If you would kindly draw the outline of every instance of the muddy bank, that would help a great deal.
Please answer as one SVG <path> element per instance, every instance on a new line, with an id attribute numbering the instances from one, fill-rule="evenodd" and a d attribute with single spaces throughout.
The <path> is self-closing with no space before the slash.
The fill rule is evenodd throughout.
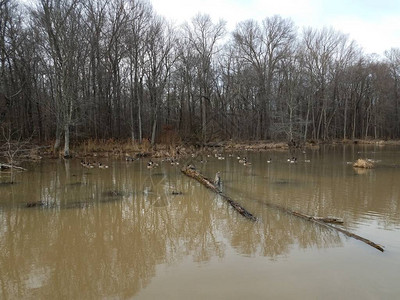
<path id="1" fill-rule="evenodd" d="M 356 144 L 377 145 L 383 146 L 388 145 L 400 145 L 400 141 L 396 140 L 335 140 L 327 142 L 315 141 L 302 142 L 296 141 L 282 142 L 284 141 L 249 141 L 241 142 L 227 141 L 211 142 L 203 144 L 157 144 L 153 146 L 146 141 L 141 144 L 133 143 L 129 141 L 103 140 L 90 140 L 79 144 L 73 145 L 71 152 L 72 157 L 79 158 L 119 158 L 131 161 L 142 158 L 181 158 L 187 156 L 213 152 L 227 152 L 250 151 L 267 151 L 271 150 L 278 151 L 289 151 L 309 149 L 317 149 L 322 145 Z M 56 158 L 63 157 L 63 152 L 54 153 L 50 146 L 39 152 L 41 156 L 49 158 Z"/>

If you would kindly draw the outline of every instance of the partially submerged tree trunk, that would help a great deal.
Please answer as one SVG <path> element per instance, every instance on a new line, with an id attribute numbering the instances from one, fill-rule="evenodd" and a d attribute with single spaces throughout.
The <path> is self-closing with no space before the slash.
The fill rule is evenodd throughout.
<path id="1" fill-rule="evenodd" d="M 281 206 L 269 203 L 263 202 L 259 202 L 265 205 L 279 210 L 292 215 L 315 223 L 328 228 L 336 230 L 350 237 L 354 238 L 363 242 L 383 252 L 384 250 L 382 246 L 362 237 L 352 233 L 346 230 L 332 225 L 327 223 L 343 223 L 342 220 L 335 218 L 327 218 L 311 216 L 300 213 Z M 195 179 L 201 183 L 205 186 L 221 196 L 225 200 L 236 210 L 241 214 L 247 218 L 254 221 L 256 220 L 256 217 L 245 209 L 232 199 L 221 192 L 219 188 L 209 179 L 204 176 L 196 170 L 193 166 L 189 165 L 181 170 L 184 174 Z"/>
<path id="2" fill-rule="evenodd" d="M 0 170 L 5 169 L 14 169 L 26 171 L 27 169 L 22 167 L 16 166 L 12 164 L 8 164 L 0 163 Z"/>
<path id="3" fill-rule="evenodd" d="M 181 171 L 186 175 L 195 179 L 201 183 L 205 186 L 213 191 L 219 195 L 226 201 L 237 211 L 242 215 L 248 219 L 254 221 L 256 221 L 256 217 L 254 216 L 239 204 L 232 199 L 226 195 L 222 193 L 218 187 L 209 179 L 202 175 L 201 173 L 197 172 L 193 166 L 186 166 L 188 167 L 184 167 Z"/>

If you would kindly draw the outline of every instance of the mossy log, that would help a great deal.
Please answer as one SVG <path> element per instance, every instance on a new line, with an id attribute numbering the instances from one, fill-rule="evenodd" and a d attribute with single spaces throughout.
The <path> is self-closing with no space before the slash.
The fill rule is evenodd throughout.
<path id="1" fill-rule="evenodd" d="M 354 238 L 363 242 L 375 248 L 380 251 L 385 252 L 382 246 L 371 241 L 367 239 L 341 228 L 334 226 L 330 223 L 342 224 L 343 222 L 341 219 L 329 217 L 328 218 L 322 217 L 311 216 L 297 212 L 281 206 L 269 203 L 259 202 L 268 206 L 285 212 L 292 215 L 315 223 L 328 228 L 336 230 L 350 237 Z M 242 215 L 251 220 L 255 221 L 256 217 L 241 206 L 236 202 L 226 195 L 222 193 L 220 189 L 209 179 L 204 176 L 200 173 L 196 171 L 195 167 L 191 166 L 184 167 L 181 171 L 186 175 L 197 180 L 205 186 L 221 196 L 224 199 L 236 210 Z"/>
<path id="2" fill-rule="evenodd" d="M 184 167 L 181 171 L 187 176 L 195 179 L 205 186 L 213 191 L 219 195 L 226 201 L 238 212 L 243 216 L 250 220 L 255 221 L 256 221 L 256 217 L 252 214 L 249 212 L 238 203 L 223 193 L 222 192 L 212 181 L 201 174 L 201 173 L 197 172 L 193 166 L 186 166 L 188 167 Z"/>

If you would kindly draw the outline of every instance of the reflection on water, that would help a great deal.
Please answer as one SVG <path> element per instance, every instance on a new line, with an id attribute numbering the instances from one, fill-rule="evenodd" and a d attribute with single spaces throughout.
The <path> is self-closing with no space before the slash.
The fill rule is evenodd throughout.
<path id="1" fill-rule="evenodd" d="M 220 170 L 223 191 L 259 218 L 257 222 L 248 221 L 228 206 L 222 199 L 180 172 L 179 168 L 162 162 L 159 168 L 148 170 L 145 161 L 128 162 L 116 160 L 107 162 L 109 169 L 83 169 L 78 160 L 60 161 L 45 161 L 38 165 L 28 165 L 29 172 L 17 174 L 16 184 L 5 184 L 5 179 L 1 176 L 0 195 L 0 299 L 44 299 L 155 298 L 160 290 L 176 292 L 161 294 L 165 299 L 185 298 L 189 290 L 193 290 L 195 280 L 188 282 L 189 277 L 196 278 L 199 271 L 193 265 L 209 268 L 207 278 L 222 285 L 213 288 L 215 298 L 225 299 L 230 293 L 222 289 L 224 282 L 219 270 L 225 270 L 232 283 L 239 279 L 244 283 L 243 294 L 264 295 L 264 284 L 257 289 L 250 284 L 268 270 L 273 270 L 282 281 L 289 280 L 292 273 L 307 260 L 306 255 L 320 256 L 320 252 L 326 255 L 317 266 L 310 262 L 305 266 L 309 271 L 301 275 L 313 282 L 314 272 L 331 267 L 329 250 L 342 249 L 332 265 L 341 267 L 343 272 L 359 276 L 348 264 L 349 258 L 356 255 L 362 265 L 374 264 L 374 259 L 386 259 L 380 265 L 390 264 L 380 276 L 391 278 L 398 266 L 389 260 L 400 259 L 400 243 L 398 237 L 400 230 L 399 188 L 400 168 L 396 167 L 400 157 L 396 148 L 352 147 L 329 147 L 325 149 L 297 153 L 298 163 L 289 163 L 285 152 L 259 153 L 237 153 L 248 157 L 253 166 L 244 166 L 238 163 L 236 156 L 220 160 L 212 156 L 195 158 L 191 161 L 204 174 L 211 177 Z M 388 250 L 383 254 L 358 242 L 350 240 L 337 232 L 313 224 L 270 207 L 268 202 L 310 215 L 343 217 L 347 229 L 386 246 Z M 353 161 L 360 156 L 380 160 L 377 168 L 361 172 L 345 162 Z M 399 290 L 393 279 L 385 281 L 385 295 L 395 295 Z M 267 290 L 278 296 L 288 292 L 286 287 L 276 284 Z M 383 290 L 370 288 L 364 296 L 382 296 Z M 160 265 L 169 270 L 176 270 L 175 275 L 164 277 Z M 315 288 L 309 288 L 302 296 L 320 295 Z M 246 278 L 233 276 L 238 269 L 247 274 Z M 240 258 L 248 258 L 246 265 L 258 265 L 247 270 Z M 187 282 L 176 291 L 176 280 Z M 285 264 L 287 260 L 292 262 L 290 268 Z M 260 269 L 268 261 L 268 268 Z M 289 272 L 280 274 L 285 267 Z"/>

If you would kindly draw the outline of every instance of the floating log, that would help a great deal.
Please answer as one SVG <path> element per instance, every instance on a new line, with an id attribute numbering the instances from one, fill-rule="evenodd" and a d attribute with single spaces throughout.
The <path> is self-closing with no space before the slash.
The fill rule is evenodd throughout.
<path id="1" fill-rule="evenodd" d="M 325 217 L 311 216 L 295 211 L 289 211 L 288 209 L 288 213 L 289 212 L 293 215 L 312 221 L 316 220 L 317 221 L 321 221 L 325 223 L 332 223 L 339 224 L 343 224 L 343 220 L 338 218 L 330 217 Z"/>
<path id="2" fill-rule="evenodd" d="M 17 166 L 8 164 L 0 163 L 0 170 L 3 169 L 11 169 L 11 168 L 19 170 L 27 171 L 28 170 L 22 167 Z"/>
<path id="3" fill-rule="evenodd" d="M 196 170 L 192 165 L 188 165 L 190 166 L 184 167 L 181 171 L 187 176 L 195 179 L 205 186 L 219 195 L 226 201 L 237 211 L 243 216 L 250 220 L 255 221 L 256 221 L 256 217 L 249 212 L 238 203 L 223 193 L 222 192 L 213 182 L 213 181 L 207 178 L 200 173 L 196 171 Z"/>
<path id="4" fill-rule="evenodd" d="M 298 211 L 293 211 L 287 208 L 274 204 L 268 203 L 261 201 L 256 201 L 269 207 L 271 207 L 292 215 L 315 223 L 328 228 L 336 230 L 350 237 L 354 238 L 363 242 L 373 247 L 382 252 L 384 252 L 383 246 L 380 245 L 360 236 L 350 232 L 342 228 L 337 227 L 329 223 L 343 224 L 343 220 L 336 218 L 330 218 L 311 216 L 297 212 Z"/>
<path id="5" fill-rule="evenodd" d="M 279 210 L 292 215 L 315 223 L 328 228 L 336 230 L 350 237 L 354 238 L 363 242 L 373 247 L 382 252 L 384 252 L 383 246 L 375 243 L 367 239 L 341 228 L 334 226 L 330 223 L 342 224 L 343 222 L 341 219 L 329 217 L 327 218 L 323 217 L 311 216 L 294 211 L 281 206 L 260 201 L 259 202 L 265 205 Z M 226 195 L 222 193 L 218 187 L 213 183 L 213 181 L 207 178 L 200 173 L 191 165 L 189 165 L 181 170 L 184 174 L 195 179 L 211 190 L 218 194 L 222 197 L 235 209 L 241 214 L 247 218 L 255 221 L 256 217 L 242 207 L 236 202 Z"/>
<path id="6" fill-rule="evenodd" d="M 172 193 L 170 194 L 175 195 L 183 195 L 183 192 L 179 191 L 172 191 Z"/>
<path id="7" fill-rule="evenodd" d="M 44 206 L 45 203 L 44 203 L 40 201 L 36 201 L 34 202 L 30 202 L 26 203 L 26 207 L 30 208 L 33 207 L 39 207 Z"/>
<path id="8" fill-rule="evenodd" d="M 279 207 L 278 208 L 286 210 L 289 213 L 293 215 L 316 223 L 322 226 L 332 229 L 334 229 L 350 237 L 354 238 L 363 242 L 373 247 L 382 252 L 384 252 L 383 246 L 382 246 L 371 241 L 358 235 L 357 235 L 346 230 L 332 225 L 327 223 L 331 223 L 342 224 L 343 222 L 342 220 L 334 218 L 327 218 L 315 217 L 302 214 L 298 212 L 287 210 L 283 208 Z"/>

